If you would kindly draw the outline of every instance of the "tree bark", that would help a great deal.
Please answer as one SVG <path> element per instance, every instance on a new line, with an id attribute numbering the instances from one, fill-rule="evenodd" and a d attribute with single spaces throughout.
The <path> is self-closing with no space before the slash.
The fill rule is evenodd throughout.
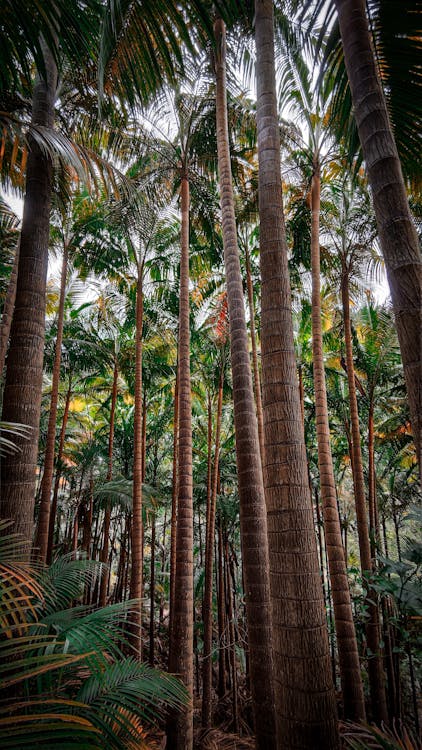
<path id="1" fill-rule="evenodd" d="M 422 413 L 421 359 L 422 349 L 422 259 L 416 230 L 411 216 L 399 158 L 370 38 L 364 0 L 335 0 L 339 23 L 355 118 L 372 193 L 380 243 L 385 262 L 394 310 L 410 408 L 413 434 L 420 470 L 422 465 L 421 447 Z"/>
<path id="2" fill-rule="evenodd" d="M 330 576 L 344 708 L 345 719 L 356 721 L 365 721 L 365 708 L 358 649 L 354 624 L 345 557 L 342 541 L 331 450 L 322 338 L 319 229 L 320 207 L 320 167 L 317 159 L 314 159 L 311 195 L 312 213 L 311 236 L 312 292 L 312 341 L 318 459 L 320 482 L 320 491 L 323 507 L 326 545 Z"/>
<path id="3" fill-rule="evenodd" d="M 0 328 L 0 381 L 1 381 L 6 359 L 7 350 L 16 297 L 17 282 L 20 248 L 20 241 L 18 241 L 16 247 L 13 265 L 7 289 L 6 297 L 3 309 Z"/>
<path id="4" fill-rule="evenodd" d="M 141 258 L 141 252 L 139 249 L 138 272 L 136 298 L 136 330 L 135 363 L 135 393 L 134 416 L 134 447 L 133 470 L 132 520 L 131 533 L 131 559 L 130 598 L 138 601 L 131 613 L 130 641 L 140 660 L 142 659 L 142 605 L 143 583 L 143 530 L 142 507 L 143 455 L 142 413 L 143 409 L 142 388 L 142 339 L 143 317 L 143 266 Z"/>
<path id="5" fill-rule="evenodd" d="M 179 410 L 179 398 L 178 373 L 176 373 L 174 400 L 173 435 L 173 455 L 172 478 L 172 503 L 170 533 L 170 587 L 169 610 L 169 643 L 172 643 L 173 620 L 175 596 L 176 566 L 176 546 L 177 524 L 177 508 L 178 486 L 178 432 Z"/>
<path id="6" fill-rule="evenodd" d="M 45 299 L 48 256 L 49 228 L 53 167 L 51 160 L 31 137 L 27 166 L 26 191 L 23 214 L 15 308 L 11 329 L 6 378 L 3 400 L 3 420 L 27 425 L 31 429 L 28 438 L 14 438 L 20 452 L 3 456 L 1 470 L 1 517 L 13 519 L 14 525 L 13 530 L 23 535 L 28 543 L 28 554 L 32 540 L 34 515 L 34 503 L 41 403 L 45 328 Z M 57 70 L 51 53 L 45 51 L 46 80 L 38 76 L 34 85 L 32 105 L 32 124 L 52 128 L 54 123 L 54 108 L 57 80 Z"/>
<path id="7" fill-rule="evenodd" d="M 49 518 L 48 540 L 46 558 L 47 564 L 51 564 L 54 540 L 54 530 L 56 519 L 59 487 L 60 481 L 60 465 L 62 458 L 67 425 L 70 407 L 70 402 L 72 394 L 72 382 L 70 377 L 66 398 L 64 411 L 63 415 L 56 461 L 56 474 Z"/>
<path id="8" fill-rule="evenodd" d="M 206 529 L 205 566 L 203 612 L 203 626 L 204 630 L 203 643 L 203 667 L 202 671 L 203 677 L 202 702 L 202 727 L 209 728 L 212 724 L 212 633 L 213 629 L 212 606 L 213 582 L 213 561 L 217 491 L 222 409 L 223 399 L 223 366 L 222 366 L 219 383 L 216 423 L 214 462 L 211 493 L 209 505 L 208 521 Z"/>
<path id="9" fill-rule="evenodd" d="M 182 224 L 181 235 L 178 362 L 179 386 L 178 487 L 176 551 L 176 567 L 174 607 L 170 661 L 170 671 L 179 675 L 188 691 L 189 703 L 182 711 L 171 717 L 168 726 L 168 745 L 175 750 L 190 750 L 193 746 L 193 507 L 192 462 L 191 388 L 190 381 L 190 317 L 189 294 L 189 218 L 190 196 L 188 175 L 182 170 L 180 191 Z"/>
<path id="10" fill-rule="evenodd" d="M 155 512 L 153 512 L 151 524 L 152 524 L 151 537 L 151 543 L 150 586 L 150 612 L 149 635 L 149 663 L 152 668 L 154 666 L 155 656 L 154 650 L 155 644 L 154 612 L 155 602 L 155 553 L 156 531 L 156 519 Z"/>
<path id="11" fill-rule="evenodd" d="M 111 506 L 109 501 L 107 501 L 104 514 L 103 541 L 103 545 L 100 554 L 100 561 L 103 565 L 101 575 L 99 599 L 99 607 L 106 607 L 108 585 L 110 572 L 108 565 L 110 524 L 111 520 Z M 114 436 L 115 414 L 118 391 L 118 366 L 116 354 L 114 358 L 113 379 L 111 398 L 108 446 L 108 468 L 106 481 L 111 482 L 113 475 L 113 458 Z"/>
<path id="12" fill-rule="evenodd" d="M 344 331 L 349 399 L 351 429 L 352 433 L 352 468 L 361 568 L 364 585 L 366 589 L 366 599 L 368 610 L 368 621 L 366 625 L 366 639 L 369 652 L 368 665 L 368 671 L 372 708 L 375 720 L 379 722 L 388 722 L 388 716 L 386 699 L 384 674 L 380 652 L 380 641 L 378 608 L 374 601 L 377 597 L 375 592 L 368 590 L 368 577 L 372 572 L 372 564 L 368 526 L 361 444 L 361 439 L 355 381 L 349 301 L 349 279 L 347 270 L 343 270 L 341 285 Z"/>
<path id="13" fill-rule="evenodd" d="M 257 73 L 257 108 L 261 277 L 261 347 L 265 448 L 264 480 L 267 505 L 273 625 L 274 664 L 278 747 L 284 750 L 312 750 L 317 747 L 333 750 L 339 747 L 337 715 L 324 603 L 319 569 L 296 368 L 291 307 L 291 298 L 282 197 L 279 126 L 276 101 L 273 4 L 271 0 L 255 0 L 256 69 Z"/>
<path id="14" fill-rule="evenodd" d="M 59 388 L 60 383 L 61 351 L 63 335 L 64 317 L 69 250 L 67 240 L 64 244 L 62 263 L 59 303 L 57 323 L 57 334 L 53 367 L 49 417 L 47 431 L 44 470 L 41 486 L 41 497 L 35 543 L 35 554 L 41 562 L 46 562 L 51 496 L 54 466 Z"/>
<path id="15" fill-rule="evenodd" d="M 216 66 L 216 95 L 217 141 L 223 240 L 229 314 L 230 344 L 232 372 L 237 471 L 240 506 L 240 519 L 250 653 L 251 687 L 257 749 L 262 750 L 276 747 L 272 663 L 270 596 L 268 574 L 269 567 L 266 514 L 258 431 L 255 408 L 248 344 L 241 271 L 237 241 L 228 133 L 225 56 L 225 24 L 219 19 L 215 22 L 214 31 L 217 43 Z"/>
<path id="16" fill-rule="evenodd" d="M 251 272 L 249 250 L 245 242 L 245 255 L 246 269 L 247 287 L 250 322 L 250 330 L 252 350 L 253 375 L 255 399 L 259 438 L 261 457 L 261 461 L 264 462 L 264 452 L 265 448 L 264 441 L 264 428 L 262 402 L 261 384 L 260 379 L 256 338 L 255 316 L 253 296 L 253 288 Z"/>

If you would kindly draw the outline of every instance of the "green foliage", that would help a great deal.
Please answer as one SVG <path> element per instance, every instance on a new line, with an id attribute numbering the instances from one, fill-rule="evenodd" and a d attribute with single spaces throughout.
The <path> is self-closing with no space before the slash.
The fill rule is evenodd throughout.
<path id="1" fill-rule="evenodd" d="M 0 650 L 3 658 L 0 673 L 0 748 L 10 750 L 42 743 L 44 748 L 101 748 L 105 746 L 118 750 L 131 747 L 147 748 L 144 724 L 154 722 L 169 708 L 180 708 L 185 699 L 184 689 L 176 679 L 149 667 L 124 654 L 128 647 L 125 632 L 131 607 L 136 603 L 128 602 L 97 610 L 76 603 L 90 578 L 99 574 L 98 564 L 69 556 L 56 560 L 50 568 L 33 567 L 25 560 L 25 549 L 17 536 L 8 534 L 4 522 L 0 530 L 0 581 L 2 594 L 0 612 Z"/>

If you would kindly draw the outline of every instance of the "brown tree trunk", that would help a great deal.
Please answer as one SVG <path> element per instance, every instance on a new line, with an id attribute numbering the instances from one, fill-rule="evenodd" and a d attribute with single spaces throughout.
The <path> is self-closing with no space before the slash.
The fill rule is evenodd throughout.
<path id="1" fill-rule="evenodd" d="M 50 513 L 49 516 L 48 542 L 47 547 L 46 560 L 47 564 L 51 564 L 54 540 L 54 530 L 56 519 L 59 487 L 60 483 L 60 464 L 62 459 L 66 430 L 69 414 L 72 391 L 72 383 L 70 378 L 66 397 L 65 406 L 62 420 L 62 424 L 59 439 L 59 443 L 56 462 L 56 474 Z"/>
<path id="2" fill-rule="evenodd" d="M 105 607 L 107 600 L 107 593 L 110 571 L 108 565 L 110 524 L 111 520 L 111 506 L 109 501 L 107 501 L 104 514 L 103 539 L 103 543 L 100 555 L 100 561 L 103 565 L 101 576 L 99 599 L 99 607 Z M 108 446 L 108 468 L 106 481 L 111 482 L 113 475 L 113 455 L 114 437 L 115 415 L 118 391 L 118 367 L 117 358 L 115 355 L 114 360 L 113 380 L 111 398 Z"/>
<path id="3" fill-rule="evenodd" d="M 178 368 L 177 368 L 175 384 L 174 401 L 173 432 L 173 454 L 172 477 L 172 504 L 170 530 L 170 586 L 169 609 L 169 643 L 172 644 L 173 621 L 175 594 L 176 570 L 176 547 L 177 525 L 177 509 L 178 487 L 178 434 L 179 412 L 179 389 Z M 170 649 L 169 651 L 169 659 L 170 657 Z"/>
<path id="4" fill-rule="evenodd" d="M 142 507 L 143 460 L 142 419 L 143 404 L 142 393 L 142 339 L 143 317 L 143 264 L 141 258 L 141 251 L 139 248 L 138 274 L 136 296 L 136 329 L 135 362 L 135 393 L 134 416 L 134 447 L 133 470 L 132 520 L 131 533 L 131 561 L 130 598 L 138 601 L 131 615 L 131 634 L 130 641 L 137 654 L 139 659 L 142 659 L 142 604 L 143 582 L 143 530 Z"/>
<path id="5" fill-rule="evenodd" d="M 212 606 L 213 582 L 213 560 L 214 546 L 218 472 L 223 394 L 223 366 L 222 366 L 219 383 L 216 423 L 215 445 L 211 495 L 209 504 L 208 521 L 206 529 L 205 566 L 204 587 L 203 616 L 204 635 L 203 640 L 203 660 L 202 725 L 206 728 L 211 727 L 212 721 L 212 633 L 213 629 Z"/>
<path id="6" fill-rule="evenodd" d="M 156 517 L 154 512 L 152 516 L 151 547 L 150 580 L 150 612 L 149 635 L 149 663 L 153 668 L 155 659 L 155 637 L 154 618 L 155 596 L 155 552 L 156 530 Z"/>
<path id="7" fill-rule="evenodd" d="M 335 0 L 339 23 L 355 118 L 372 193 L 381 247 L 385 261 L 394 310 L 410 408 L 413 433 L 420 470 L 422 465 L 421 449 L 422 411 L 421 361 L 422 347 L 422 259 L 416 230 L 411 216 L 400 163 L 370 37 L 364 0 Z"/>
<path id="8" fill-rule="evenodd" d="M 225 25 L 219 18 L 213 27 L 217 43 L 216 70 L 216 94 L 217 142 L 223 241 L 229 315 L 231 361 L 232 369 L 237 471 L 240 503 L 240 519 L 250 653 L 251 687 L 257 749 L 276 747 L 272 667 L 270 597 L 268 574 L 269 569 L 266 512 L 258 431 L 255 408 L 244 305 L 243 288 L 237 240 L 228 134 L 226 88 L 225 49 Z"/>
<path id="9" fill-rule="evenodd" d="M 245 251 L 246 273 L 248 299 L 250 322 L 250 330 L 252 350 L 253 379 L 254 383 L 254 389 L 258 429 L 261 457 L 262 463 L 264 459 L 264 428 L 262 402 L 261 385 L 260 379 L 256 338 L 255 316 L 253 296 L 253 289 L 249 251 L 245 242 Z"/>
<path id="10" fill-rule="evenodd" d="M 218 657 L 219 661 L 218 682 L 218 695 L 220 699 L 224 696 L 226 688 L 226 647 L 225 649 L 226 639 L 225 612 L 225 589 L 224 580 L 223 557 L 222 524 L 219 518 L 218 525 L 218 544 L 217 548 L 218 552 L 218 622 L 219 648 L 219 652 Z"/>
<path id="11" fill-rule="evenodd" d="M 57 334 L 53 367 L 49 417 L 47 431 L 43 478 L 41 484 L 41 497 L 35 543 L 35 553 L 40 562 L 46 562 L 51 495 L 54 466 L 58 399 L 60 379 L 61 355 L 61 350 L 63 335 L 64 315 L 68 262 L 68 245 L 67 240 L 64 244 L 61 273 L 60 291 L 57 324 Z"/>
<path id="12" fill-rule="evenodd" d="M 6 379 L 3 400 L 3 420 L 27 425 L 30 429 L 29 437 L 14 439 L 20 450 L 3 457 L 1 468 L 1 495 L 0 516 L 14 520 L 13 530 L 23 535 L 28 543 L 28 554 L 32 543 L 34 512 L 34 503 L 42 386 L 45 327 L 45 299 L 48 256 L 49 228 L 53 165 L 51 160 L 31 137 L 27 166 L 26 189 L 22 225 L 15 307 L 11 329 Z M 46 81 L 38 76 L 34 86 L 32 106 L 32 124 L 52 128 L 54 123 L 54 105 L 56 93 L 57 70 L 51 53 L 45 52 Z"/>
<path id="13" fill-rule="evenodd" d="M 349 301 L 349 283 L 348 272 L 344 269 L 342 278 L 341 287 L 347 372 L 352 440 L 352 469 L 361 566 L 363 581 L 367 589 L 368 621 L 366 627 L 366 634 L 367 646 L 370 653 L 368 660 L 368 671 L 372 708 L 375 720 L 379 722 L 388 722 L 384 674 L 380 652 L 379 618 L 375 592 L 368 590 L 367 585 L 367 576 L 372 573 L 372 563 L 368 528 L 364 478 L 361 445 L 361 439 L 355 381 Z"/>
<path id="14" fill-rule="evenodd" d="M 321 310 L 319 223 L 320 213 L 320 167 L 318 161 L 314 159 L 311 195 L 312 209 L 311 241 L 312 275 L 312 340 L 317 439 L 320 488 L 324 517 L 326 545 L 331 584 L 338 652 L 345 718 L 354 721 L 365 721 L 365 708 L 359 658 L 347 573 L 345 556 L 342 541 L 331 449 L 322 337 Z"/>
<path id="15" fill-rule="evenodd" d="M 1 319 L 0 330 L 0 383 L 1 381 L 5 364 L 8 344 L 15 303 L 17 285 L 17 281 L 20 247 L 20 241 L 18 241 L 16 247 L 12 269 L 9 281 Z"/>
<path id="16" fill-rule="evenodd" d="M 175 750 L 191 750 L 193 745 L 193 507 L 191 397 L 190 372 L 190 317 L 189 294 L 189 210 L 190 204 L 188 175 L 182 171 L 180 192 L 181 198 L 181 249 L 180 272 L 179 324 L 178 359 L 179 388 L 178 485 L 176 551 L 176 568 L 174 606 L 170 660 L 170 671 L 179 675 L 186 687 L 189 697 L 189 702 L 185 709 L 172 717 L 168 725 L 168 745 Z"/>
<path id="17" fill-rule="evenodd" d="M 232 702 L 233 728 L 233 733 L 238 733 L 239 729 L 238 693 L 237 674 L 235 652 L 235 636 L 234 619 L 233 594 L 230 577 L 228 541 L 226 536 L 224 543 L 225 575 L 226 586 L 227 604 L 228 634 L 228 642 L 229 660 L 231 676 Z M 271 747 L 268 743 L 267 747 Z"/>
<path id="18" fill-rule="evenodd" d="M 278 747 L 284 750 L 313 750 L 317 747 L 333 750 L 339 747 L 337 716 L 325 612 L 318 560 L 296 369 L 291 304 L 291 298 L 282 197 L 279 126 L 276 99 L 274 51 L 274 21 L 272 0 L 255 0 L 256 69 L 257 73 L 257 122 L 258 136 L 261 285 L 261 348 L 265 444 L 265 493 L 267 502 L 273 625 L 274 664 Z"/>

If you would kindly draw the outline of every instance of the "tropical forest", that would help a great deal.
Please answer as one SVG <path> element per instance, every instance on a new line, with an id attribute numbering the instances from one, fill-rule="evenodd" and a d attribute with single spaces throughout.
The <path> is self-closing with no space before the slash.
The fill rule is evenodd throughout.
<path id="1" fill-rule="evenodd" d="M 416 0 L 0 0 L 0 750 L 422 750 L 422 363 L 422 1 Z"/>

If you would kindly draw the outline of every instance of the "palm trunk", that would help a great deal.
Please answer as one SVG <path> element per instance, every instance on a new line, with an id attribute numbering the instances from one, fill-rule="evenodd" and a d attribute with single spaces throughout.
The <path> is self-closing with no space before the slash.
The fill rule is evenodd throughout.
<path id="1" fill-rule="evenodd" d="M 218 555 L 218 623 L 219 645 L 218 661 L 219 666 L 218 675 L 218 695 L 220 699 L 224 696 L 226 688 L 226 650 L 225 646 L 226 640 L 225 613 L 225 588 L 224 581 L 223 558 L 222 524 L 220 518 L 218 521 L 218 543 L 217 547 Z"/>
<path id="2" fill-rule="evenodd" d="M 247 243 L 245 243 L 245 251 L 246 271 L 248 299 L 250 322 L 250 330 L 252 349 L 252 355 L 253 373 L 255 400 L 260 448 L 262 463 L 264 459 L 264 428 L 262 404 L 261 384 L 260 379 L 256 338 L 255 316 L 253 296 L 253 288 L 250 263 L 250 258 Z"/>
<path id="3" fill-rule="evenodd" d="M 60 480 L 60 465 L 62 458 L 67 425 L 70 408 L 70 403 L 72 392 L 72 383 L 70 378 L 66 397 L 65 406 L 62 420 L 62 424 L 59 439 L 59 443 L 56 462 L 56 475 L 49 517 L 48 540 L 46 558 L 47 564 L 51 564 L 54 540 L 54 531 L 57 511 L 58 495 Z"/>
<path id="4" fill-rule="evenodd" d="M 223 365 L 219 383 L 215 441 L 214 464 L 211 493 L 206 531 L 205 570 L 204 587 L 203 620 L 204 633 L 203 640 L 203 683 L 202 706 L 202 725 L 206 728 L 211 727 L 212 721 L 212 633 L 213 629 L 212 606 L 213 582 L 213 562 L 217 490 L 222 408 L 223 400 Z"/>
<path id="5" fill-rule="evenodd" d="M 349 301 L 349 280 L 347 271 L 343 271 L 341 287 L 346 357 L 352 439 L 352 468 L 361 568 L 365 587 L 367 576 L 372 573 L 372 563 L 368 528 L 362 455 L 358 408 L 356 393 Z M 384 675 L 380 651 L 380 641 L 378 607 L 374 602 L 376 596 L 375 592 L 367 590 L 368 621 L 366 627 L 367 646 L 370 653 L 368 661 L 368 672 L 372 707 L 375 720 L 388 722 Z"/>
<path id="6" fill-rule="evenodd" d="M 133 480 L 132 515 L 131 537 L 132 545 L 130 588 L 130 598 L 137 600 L 136 608 L 131 612 L 131 644 L 135 650 L 139 659 L 142 659 L 142 605 L 143 581 L 143 530 L 142 507 L 143 455 L 142 413 L 143 409 L 142 390 L 142 338 L 143 316 L 143 266 L 140 255 L 138 266 L 138 272 L 136 296 L 136 324 L 135 369 L 134 437 Z"/>
<path id="7" fill-rule="evenodd" d="M 349 81 L 355 118 L 372 193 L 381 247 L 385 261 L 392 299 L 405 376 L 414 438 L 420 470 L 422 465 L 421 447 L 422 411 L 421 363 L 422 347 L 422 262 L 417 233 L 411 216 L 400 163 L 384 96 L 371 43 L 364 0 L 335 0 Z"/>
<path id="8" fill-rule="evenodd" d="M 183 172 L 181 178 L 181 216 L 182 220 L 181 237 L 179 320 L 178 363 L 179 385 L 178 487 L 175 590 L 170 661 L 170 670 L 180 676 L 188 692 L 189 702 L 185 709 L 176 716 L 172 716 L 168 726 L 168 745 L 175 750 L 191 750 L 193 743 L 193 538 L 192 438 L 190 367 L 189 249 L 189 210 L 190 204 L 188 175 Z"/>
<path id="9" fill-rule="evenodd" d="M 155 642 L 154 638 L 155 634 L 154 630 L 154 617 L 155 595 L 155 552 L 156 530 L 156 517 L 154 512 L 152 518 L 151 546 L 150 581 L 150 612 L 149 635 L 149 662 L 150 666 L 154 667 L 155 655 L 154 650 Z"/>
<path id="10" fill-rule="evenodd" d="M 312 182 L 312 215 L 311 238 L 312 273 L 312 340 L 318 458 L 320 481 L 320 489 L 324 516 L 326 545 L 330 574 L 334 613 L 345 718 L 354 721 L 365 721 L 365 708 L 358 650 L 347 573 L 337 502 L 335 482 L 331 450 L 322 338 L 321 313 L 319 224 L 320 210 L 320 166 L 315 158 Z"/>
<path id="11" fill-rule="evenodd" d="M 176 371 L 176 377 L 174 399 L 173 438 L 173 455 L 172 478 L 172 503 L 170 533 L 170 589 L 169 612 L 169 643 L 172 643 L 173 620 L 175 596 L 176 568 L 176 547 L 177 525 L 178 471 L 178 433 L 179 411 L 179 399 L 178 374 Z"/>
<path id="12" fill-rule="evenodd" d="M 6 359 L 7 350 L 15 302 L 17 285 L 17 280 L 19 260 L 20 246 L 20 241 L 18 241 L 16 247 L 13 265 L 7 289 L 6 297 L 3 309 L 0 328 L 0 381 L 1 381 Z"/>
<path id="13" fill-rule="evenodd" d="M 225 25 L 219 18 L 213 28 L 217 40 L 216 87 L 217 141 L 223 240 L 229 314 L 231 360 L 232 369 L 237 471 L 240 503 L 240 519 L 250 653 L 251 687 L 257 749 L 276 747 L 272 668 L 272 659 L 268 547 L 265 502 L 258 431 L 255 409 L 244 306 L 243 289 L 237 241 L 228 133 L 226 90 L 225 49 Z"/>
<path id="14" fill-rule="evenodd" d="M 224 544 L 225 574 L 227 602 L 228 636 L 228 641 L 229 661 L 231 676 L 232 702 L 233 728 L 233 733 L 238 733 L 239 729 L 238 692 L 236 663 L 235 652 L 235 636 L 234 619 L 233 596 L 229 566 L 229 558 L 228 541 L 226 536 Z M 271 747 L 268 743 L 267 747 Z"/>
<path id="15" fill-rule="evenodd" d="M 60 379 L 61 355 L 61 350 L 63 335 L 64 315 L 68 262 L 68 245 L 67 240 L 64 245 L 61 273 L 61 278 L 59 302 L 57 325 L 57 333 L 52 378 L 52 384 L 48 425 L 47 431 L 44 470 L 41 486 L 41 497 L 35 544 L 36 555 L 41 562 L 46 562 L 51 495 L 54 465 L 56 434 L 57 411 Z"/>
<path id="16" fill-rule="evenodd" d="M 20 251 L 15 306 L 11 330 L 6 379 L 3 400 L 3 420 L 27 425 L 31 429 L 27 439 L 15 438 L 20 451 L 3 456 L 1 470 L 1 500 L 0 513 L 2 518 L 11 518 L 14 522 L 13 530 L 23 535 L 28 543 L 28 553 L 32 542 L 39 427 L 41 405 L 45 325 L 45 298 L 48 257 L 49 225 L 53 170 L 53 163 L 31 137 L 27 167 L 26 190 L 20 242 Z M 57 70 L 51 53 L 45 52 L 46 81 L 38 76 L 34 86 L 32 109 L 32 124 L 52 128 L 54 123 L 54 105 L 56 93 Z"/>
<path id="17" fill-rule="evenodd" d="M 265 438 L 265 467 L 264 472 L 270 551 L 270 572 L 273 618 L 273 637 L 278 747 L 288 750 L 312 750 L 317 747 L 333 750 L 339 746 L 336 704 L 331 672 L 331 661 L 314 526 L 296 368 L 291 307 L 291 299 L 283 209 L 281 177 L 279 127 L 277 111 L 274 55 L 273 0 L 255 0 L 255 34 L 256 40 L 260 239 L 262 285 L 261 336 L 263 399 Z"/>
<path id="18" fill-rule="evenodd" d="M 100 554 L 100 561 L 103 565 L 101 576 L 99 599 L 99 606 L 102 607 L 106 606 L 108 584 L 110 571 L 108 566 L 109 542 L 111 515 L 111 506 L 108 500 L 107 502 L 104 515 L 103 540 L 103 545 Z M 115 356 L 114 360 L 113 381 L 111 399 L 108 445 L 108 468 L 106 481 L 111 482 L 113 474 L 113 456 L 114 436 L 115 414 L 118 391 L 118 368 L 117 357 Z"/>

